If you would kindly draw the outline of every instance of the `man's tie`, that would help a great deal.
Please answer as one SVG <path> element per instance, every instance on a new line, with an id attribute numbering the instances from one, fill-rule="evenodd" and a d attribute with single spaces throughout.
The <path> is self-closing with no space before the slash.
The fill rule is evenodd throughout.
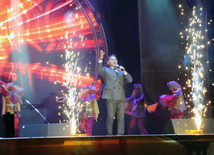
<path id="1" fill-rule="evenodd" d="M 118 70 L 116 69 L 114 69 L 117 74 L 118 74 Z"/>

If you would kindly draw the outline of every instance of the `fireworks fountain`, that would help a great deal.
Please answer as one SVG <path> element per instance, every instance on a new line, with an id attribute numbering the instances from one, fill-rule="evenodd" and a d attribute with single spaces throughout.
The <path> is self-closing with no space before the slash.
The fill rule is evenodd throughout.
<path id="1" fill-rule="evenodd" d="M 206 66 L 205 65 L 206 61 L 205 52 L 205 35 L 207 31 L 204 27 L 203 22 L 201 19 L 203 19 L 203 8 L 194 6 L 192 9 L 192 16 L 189 20 L 189 24 L 187 28 L 186 29 L 187 36 L 186 38 L 187 42 L 186 47 L 187 52 L 184 58 L 188 58 L 189 60 L 190 67 L 189 68 L 190 75 L 186 82 L 187 86 L 187 87 L 191 88 L 190 94 L 187 96 L 190 96 L 190 100 L 193 104 L 193 108 L 192 108 L 191 112 L 195 114 L 194 120 L 195 120 L 198 130 L 202 128 L 201 125 L 203 115 L 204 116 L 207 109 L 206 104 L 206 97 L 207 89 L 205 85 L 206 81 L 206 74 L 205 70 Z"/>

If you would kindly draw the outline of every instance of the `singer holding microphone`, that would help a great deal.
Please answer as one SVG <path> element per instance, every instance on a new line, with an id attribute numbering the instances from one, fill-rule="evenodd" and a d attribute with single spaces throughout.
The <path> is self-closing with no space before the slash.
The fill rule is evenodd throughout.
<path id="1" fill-rule="evenodd" d="M 104 81 L 105 86 L 104 87 L 102 97 L 104 99 L 106 99 L 107 115 L 107 124 L 106 122 L 107 128 L 107 134 L 109 135 L 113 135 L 113 124 L 115 116 L 116 114 L 117 120 L 117 135 L 123 135 L 124 133 L 124 123 L 125 103 L 126 99 L 125 95 L 125 91 L 123 85 L 124 81 L 128 82 L 126 83 L 131 83 L 132 79 L 131 75 L 127 72 L 123 66 L 119 66 L 117 60 L 116 56 L 113 54 L 108 56 L 108 58 L 107 63 L 109 67 L 103 67 L 102 63 L 105 52 L 102 49 L 100 52 L 100 57 L 98 61 L 98 70 Z"/>

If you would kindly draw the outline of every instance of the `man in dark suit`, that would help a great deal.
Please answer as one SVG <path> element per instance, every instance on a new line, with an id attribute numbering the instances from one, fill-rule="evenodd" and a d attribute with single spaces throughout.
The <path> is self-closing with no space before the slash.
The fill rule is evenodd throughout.
<path id="1" fill-rule="evenodd" d="M 117 135 L 123 135 L 124 133 L 124 121 L 125 103 L 126 99 L 125 95 L 125 91 L 123 86 L 124 80 L 128 83 L 132 83 L 132 78 L 130 74 L 126 72 L 124 67 L 122 66 L 116 65 L 118 64 L 117 59 L 115 55 L 110 55 L 108 58 L 107 65 L 108 63 L 109 67 L 102 67 L 103 57 L 105 53 L 105 52 L 101 50 L 100 53 L 100 57 L 98 61 L 98 70 L 101 75 L 103 79 L 105 84 L 102 96 L 103 99 L 106 99 L 107 113 L 108 114 L 107 119 L 107 133 L 108 135 L 112 135 L 113 125 L 115 114 L 117 114 Z"/>

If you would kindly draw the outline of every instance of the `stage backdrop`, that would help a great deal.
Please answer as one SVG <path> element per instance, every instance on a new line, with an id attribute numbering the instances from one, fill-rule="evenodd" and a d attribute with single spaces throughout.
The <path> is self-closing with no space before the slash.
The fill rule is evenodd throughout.
<path id="1" fill-rule="evenodd" d="M 52 102 L 54 98 L 68 95 L 71 87 L 73 96 L 77 96 L 79 92 L 86 85 L 95 85 L 99 90 L 101 81 L 96 79 L 98 75 L 97 68 L 98 52 L 101 47 L 107 54 L 105 35 L 101 25 L 97 21 L 97 17 L 94 9 L 88 1 L 80 2 L 77 0 L 41 0 L 37 1 L 15 0 L 8 1 L 0 0 L 0 47 L 0 80 L 6 83 L 13 82 L 17 85 L 24 88 L 25 92 L 24 98 L 31 104 L 41 106 L 36 106 L 44 117 L 47 117 L 48 109 L 52 110 L 56 113 L 62 111 L 59 115 L 62 123 L 66 118 L 62 118 L 64 108 L 62 104 L 57 105 L 57 102 Z M 22 124 L 27 124 L 44 123 L 44 119 L 24 101 L 22 108 L 20 122 Z M 59 120 L 53 120 L 56 122 Z"/>

